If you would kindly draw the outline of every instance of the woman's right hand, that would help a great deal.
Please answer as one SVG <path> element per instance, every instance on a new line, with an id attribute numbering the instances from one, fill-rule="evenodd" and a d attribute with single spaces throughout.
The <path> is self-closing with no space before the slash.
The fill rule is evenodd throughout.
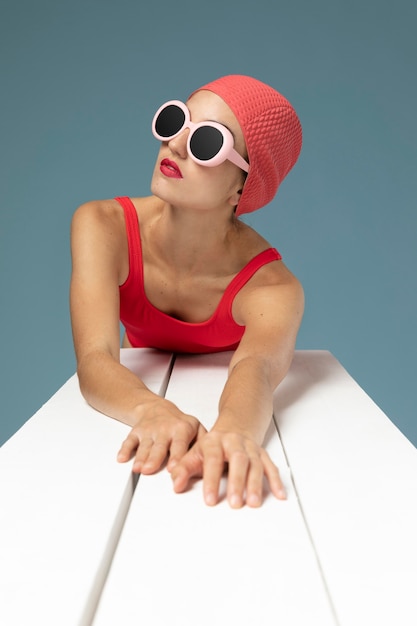
<path id="1" fill-rule="evenodd" d="M 135 473 L 152 474 L 160 469 L 169 455 L 167 467 L 169 471 L 181 460 L 191 446 L 206 430 L 197 418 L 182 412 L 171 402 L 163 398 L 159 398 L 150 402 L 147 402 L 137 408 L 141 415 L 120 448 L 117 458 L 118 462 L 126 462 L 136 455 L 132 468 Z"/>

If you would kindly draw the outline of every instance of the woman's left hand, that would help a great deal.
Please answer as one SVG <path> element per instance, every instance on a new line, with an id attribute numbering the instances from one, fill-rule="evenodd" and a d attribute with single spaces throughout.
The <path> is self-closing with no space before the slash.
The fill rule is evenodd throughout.
<path id="1" fill-rule="evenodd" d="M 278 470 L 266 451 L 253 440 L 239 433 L 225 432 L 218 430 L 212 430 L 199 438 L 192 447 L 172 469 L 171 474 L 175 492 L 181 492 L 185 490 L 191 478 L 196 477 L 203 477 L 203 491 L 206 504 L 215 505 L 218 501 L 221 478 L 227 466 L 227 500 L 232 508 L 240 508 L 245 503 L 251 507 L 257 507 L 262 504 L 263 494 L 263 477 L 266 476 L 272 493 L 279 499 L 285 499 L 286 495 Z"/>

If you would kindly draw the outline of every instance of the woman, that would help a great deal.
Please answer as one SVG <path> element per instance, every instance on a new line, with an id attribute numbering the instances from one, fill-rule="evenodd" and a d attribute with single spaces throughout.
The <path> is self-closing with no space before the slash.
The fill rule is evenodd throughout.
<path id="1" fill-rule="evenodd" d="M 133 471 L 148 474 L 159 470 L 166 459 L 176 493 L 185 490 L 192 476 L 202 476 L 205 502 L 212 506 L 218 501 L 219 483 L 226 466 L 228 470 L 227 497 L 232 507 L 261 505 L 264 474 L 275 497 L 286 498 L 278 470 L 261 446 L 272 415 L 272 394 L 289 369 L 303 310 L 303 287 L 284 265 L 278 252 L 259 234 L 239 220 L 237 216 L 260 208 L 273 198 L 281 181 L 296 162 L 301 148 L 301 128 L 297 115 L 287 100 L 272 88 L 249 76 L 223 76 L 193 93 L 185 105 L 175 100 L 161 106 L 154 118 L 152 128 L 161 145 L 152 179 L 150 197 L 116 199 L 86 203 L 76 210 L 72 225 L 71 315 L 80 387 L 85 398 L 94 408 L 133 427 L 118 453 L 118 461 L 124 462 L 135 456 Z M 169 401 L 156 395 L 119 362 L 119 319 L 126 329 L 123 347 L 147 346 L 171 351 L 199 353 L 234 349 L 214 428 L 208 433 L 195 416 L 188 415 Z"/>

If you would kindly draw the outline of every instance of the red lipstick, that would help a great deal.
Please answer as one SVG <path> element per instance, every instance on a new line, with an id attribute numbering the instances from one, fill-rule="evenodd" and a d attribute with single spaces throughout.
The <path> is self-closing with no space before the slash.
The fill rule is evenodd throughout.
<path id="1" fill-rule="evenodd" d="M 160 171 L 166 176 L 171 178 L 175 178 L 179 179 L 183 177 L 180 169 L 176 163 L 166 158 L 161 161 L 160 167 Z"/>

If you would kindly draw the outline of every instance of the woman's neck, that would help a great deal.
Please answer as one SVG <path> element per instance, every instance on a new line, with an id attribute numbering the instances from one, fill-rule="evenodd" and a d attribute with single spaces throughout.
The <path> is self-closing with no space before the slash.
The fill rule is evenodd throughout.
<path id="1" fill-rule="evenodd" d="M 154 233 L 154 243 L 158 246 L 160 254 L 179 267 L 193 271 L 204 270 L 209 264 L 212 269 L 218 265 L 222 266 L 227 255 L 233 248 L 233 243 L 239 235 L 242 224 L 234 218 L 233 214 L 225 210 L 195 211 L 188 209 L 180 209 L 164 203 L 153 225 Z"/>

